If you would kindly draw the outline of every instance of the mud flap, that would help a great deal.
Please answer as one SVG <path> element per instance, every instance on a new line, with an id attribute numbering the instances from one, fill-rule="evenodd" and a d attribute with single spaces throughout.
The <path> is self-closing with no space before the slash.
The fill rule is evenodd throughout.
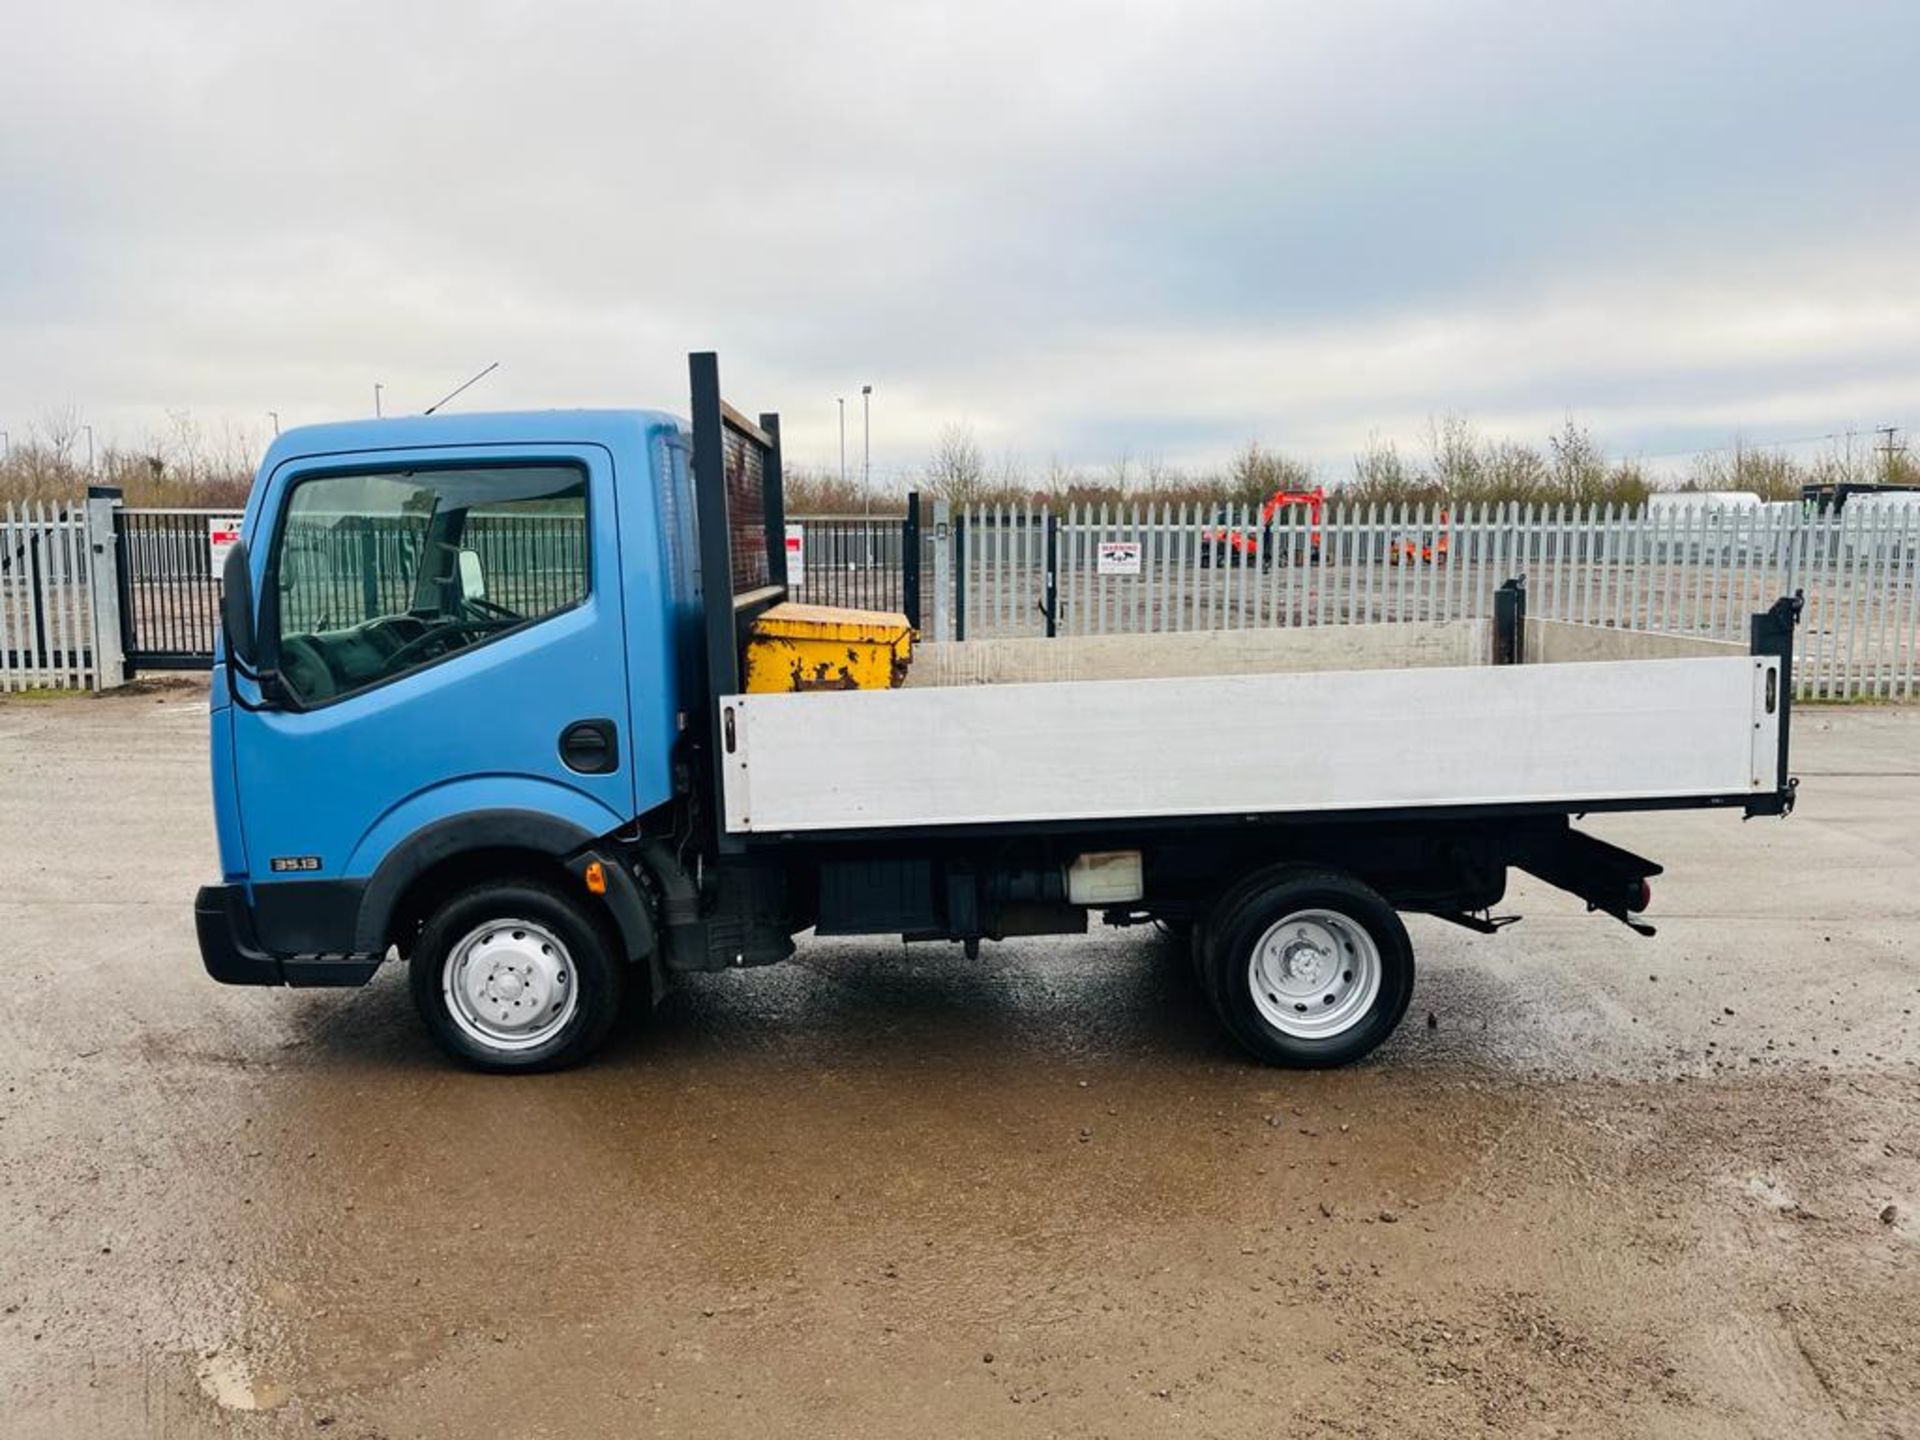
<path id="1" fill-rule="evenodd" d="M 1585 901 L 1591 909 L 1607 913 L 1644 936 L 1654 935 L 1655 927 L 1636 918 L 1649 902 L 1648 880 L 1664 870 L 1659 864 L 1568 827 L 1538 838 L 1513 862 L 1522 870 Z"/>

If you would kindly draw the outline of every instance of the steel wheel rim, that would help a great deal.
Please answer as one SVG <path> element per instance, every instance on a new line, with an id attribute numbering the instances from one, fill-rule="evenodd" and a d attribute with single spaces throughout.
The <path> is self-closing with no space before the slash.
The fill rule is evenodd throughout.
<path id="1" fill-rule="evenodd" d="M 578 1010 L 578 974 L 568 948 L 549 928 L 536 922 L 508 918 L 477 926 L 450 949 L 440 981 L 447 1013 L 463 1035 L 488 1048 L 510 1053 L 536 1049 L 564 1031 Z"/>
<path id="2" fill-rule="evenodd" d="M 1305 909 L 1291 913 L 1267 929 L 1255 945 L 1247 967 L 1251 998 L 1262 1019 L 1279 1032 L 1296 1039 L 1329 1039 L 1349 1031 L 1368 1014 L 1380 992 L 1384 970 L 1378 946 L 1365 927 L 1346 915 L 1326 909 Z"/>

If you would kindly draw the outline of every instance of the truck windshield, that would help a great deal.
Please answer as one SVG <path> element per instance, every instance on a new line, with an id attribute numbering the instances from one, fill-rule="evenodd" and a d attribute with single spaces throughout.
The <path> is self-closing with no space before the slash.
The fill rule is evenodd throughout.
<path id="1" fill-rule="evenodd" d="M 269 615 L 282 681 L 303 704 L 321 703 L 368 688 L 571 607 L 586 598 L 588 586 L 586 476 L 573 466 L 520 466 L 337 474 L 299 481 L 290 493 L 269 566 Z"/>

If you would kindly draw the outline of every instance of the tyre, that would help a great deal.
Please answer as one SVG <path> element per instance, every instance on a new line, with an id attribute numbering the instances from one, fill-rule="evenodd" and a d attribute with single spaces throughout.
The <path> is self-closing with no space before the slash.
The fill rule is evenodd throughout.
<path id="1" fill-rule="evenodd" d="M 540 880 L 518 879 L 485 884 L 463 892 L 441 905 L 426 921 L 409 963 L 413 999 L 432 1037 L 449 1056 L 478 1069 L 499 1072 L 554 1070 L 579 1062 L 601 1044 L 619 1012 L 626 968 L 605 927 L 563 892 Z"/>
<path id="2" fill-rule="evenodd" d="M 1410 940 L 1393 906 L 1369 885 L 1340 872 L 1285 866 L 1250 877 L 1226 891 L 1202 932 L 1195 961 L 1210 1001 L 1232 1036 L 1255 1057 L 1269 1064 L 1297 1068 L 1324 1068 L 1348 1063 L 1369 1054 L 1394 1031 L 1411 1000 L 1415 968 Z"/>

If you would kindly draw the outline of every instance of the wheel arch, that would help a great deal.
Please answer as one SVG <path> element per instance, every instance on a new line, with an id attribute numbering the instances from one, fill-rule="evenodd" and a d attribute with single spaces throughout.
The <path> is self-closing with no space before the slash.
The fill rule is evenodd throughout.
<path id="1" fill-rule="evenodd" d="M 422 926 L 433 912 L 457 894 L 483 884 L 519 878 L 542 881 L 563 889 L 576 883 L 557 857 L 533 849 L 497 846 L 469 849 L 452 854 L 416 874 L 395 897 L 382 922 L 382 945 L 396 945 L 403 958 L 409 956 Z"/>
<path id="2" fill-rule="evenodd" d="M 355 948 L 364 953 L 383 953 L 389 944 L 404 943 L 395 923 L 404 910 L 418 911 L 420 895 L 448 893 L 441 886 L 511 873 L 514 866 L 564 878 L 561 859 L 592 844 L 596 836 L 571 821 L 544 812 L 504 808 L 468 812 L 431 821 L 392 847 L 371 875 L 364 890 L 355 926 Z"/>
<path id="3" fill-rule="evenodd" d="M 1566 821 L 1558 816 L 1501 822 L 1442 820 L 1387 825 L 1373 820 L 1307 828 L 1283 827 L 1255 836 L 1212 836 L 1204 847 L 1148 845 L 1150 895 L 1144 908 L 1171 915 L 1202 917 L 1229 892 L 1285 869 L 1341 871 L 1377 890 L 1400 911 L 1447 915 L 1490 907 L 1502 900 L 1508 866 L 1529 848 L 1553 840 Z"/>
<path id="4" fill-rule="evenodd" d="M 594 845 L 560 847 L 571 838 L 556 831 L 543 834 L 535 843 L 505 843 L 497 829 L 486 827 L 464 832 L 465 845 L 419 847 L 414 857 L 433 856 L 425 865 L 404 862 L 396 866 L 391 890 L 367 896 L 382 907 L 376 915 L 363 906 L 360 935 L 383 953 L 389 944 L 409 956 L 415 939 L 433 911 L 459 893 L 485 883 L 517 878 L 541 880 L 565 894 L 579 896 L 582 910 L 606 924 L 626 961 L 646 964 L 656 1000 L 664 986 L 657 925 L 645 893 L 624 865 Z M 598 863 L 604 890 L 596 891 L 585 882 L 589 866 Z"/>

